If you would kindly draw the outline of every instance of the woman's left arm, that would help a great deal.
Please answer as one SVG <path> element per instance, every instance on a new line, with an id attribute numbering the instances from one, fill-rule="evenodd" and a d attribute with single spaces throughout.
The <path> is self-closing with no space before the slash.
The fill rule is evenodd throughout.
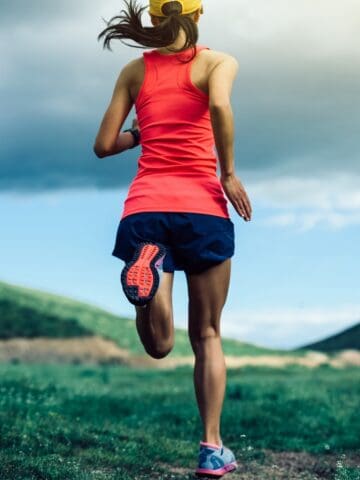
<path id="1" fill-rule="evenodd" d="M 134 140 L 133 135 L 129 132 L 119 133 L 133 105 L 133 102 L 130 95 L 129 87 L 131 79 L 131 63 L 123 68 L 117 80 L 113 93 L 111 101 L 106 111 L 96 138 L 93 149 L 96 155 L 100 158 L 117 154 L 130 148 L 134 145 Z"/>

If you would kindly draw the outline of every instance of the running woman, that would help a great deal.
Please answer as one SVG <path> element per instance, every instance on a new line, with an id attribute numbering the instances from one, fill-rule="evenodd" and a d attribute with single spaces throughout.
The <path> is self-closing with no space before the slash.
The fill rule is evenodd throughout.
<path id="1" fill-rule="evenodd" d="M 121 283 L 127 299 L 135 306 L 137 331 L 147 354 L 158 359 L 167 356 L 174 346 L 174 327 L 172 301 L 173 278 L 176 270 L 185 272 L 188 289 L 188 332 L 195 358 L 194 383 L 197 402 L 203 426 L 203 436 L 199 446 L 198 465 L 195 472 L 199 476 L 211 475 L 220 477 L 238 467 L 233 452 L 223 444 L 220 432 L 220 419 L 226 384 L 226 367 L 221 343 L 220 328 L 221 313 L 226 300 L 230 280 L 231 258 L 234 253 L 234 225 L 229 216 L 227 198 L 244 221 L 250 221 L 252 213 L 250 201 L 240 180 L 236 175 L 234 163 L 234 127 L 230 97 L 239 62 L 233 56 L 198 44 L 198 26 L 200 15 L 204 12 L 201 0 L 150 0 L 149 11 L 152 27 L 142 25 L 142 13 L 149 6 L 139 6 L 135 0 L 124 0 L 126 8 L 110 20 L 98 38 L 104 40 L 104 47 L 109 47 L 113 39 L 134 41 L 136 48 L 153 48 L 123 67 L 116 83 L 111 101 L 102 121 L 94 146 L 95 153 L 100 158 L 117 154 L 141 144 L 141 154 L 138 159 L 138 171 L 130 186 L 118 228 L 112 254 L 125 262 L 121 275 Z M 134 104 L 137 115 L 130 129 L 120 131 Z M 217 177 L 217 160 L 219 160 L 221 175 Z"/>

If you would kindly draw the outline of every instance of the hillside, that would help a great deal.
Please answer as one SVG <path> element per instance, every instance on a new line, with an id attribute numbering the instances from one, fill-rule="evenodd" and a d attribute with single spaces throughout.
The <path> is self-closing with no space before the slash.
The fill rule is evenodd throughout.
<path id="1" fill-rule="evenodd" d="M 1 297 L 0 300 L 0 339 L 9 339 L 17 337 L 28 338 L 44 337 L 57 338 L 62 338 L 86 336 L 93 335 L 93 332 L 79 324 L 75 318 L 70 317 L 66 319 L 60 318 L 56 315 L 42 312 L 39 316 L 39 311 L 33 306 L 20 304 L 8 298 Z M 38 320 L 41 315 L 41 321 Z"/>
<path id="2" fill-rule="evenodd" d="M 0 339 L 8 339 L 14 337 L 21 337 L 34 338 L 38 337 L 67 338 L 93 335 L 114 341 L 120 348 L 128 350 L 130 354 L 144 355 L 144 349 L 139 339 L 133 319 L 120 317 L 97 307 L 65 297 L 41 291 L 0 282 Z M 249 355 L 253 356 L 264 355 L 286 355 L 290 351 L 269 349 L 238 341 L 223 338 L 223 348 L 225 355 Z M 175 346 L 171 355 L 176 357 L 193 356 L 186 330 L 176 329 L 176 335 Z M 297 355 L 304 355 L 300 351 Z"/>
<path id="3" fill-rule="evenodd" d="M 340 350 L 349 349 L 360 350 L 360 323 L 357 324 L 340 332 L 336 334 L 326 338 L 320 341 L 309 344 L 299 348 L 298 350 L 314 350 L 324 352 L 335 352 Z"/>

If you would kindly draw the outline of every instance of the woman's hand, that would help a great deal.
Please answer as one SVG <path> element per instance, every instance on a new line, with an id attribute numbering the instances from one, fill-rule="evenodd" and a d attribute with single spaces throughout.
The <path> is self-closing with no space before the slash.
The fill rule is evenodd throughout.
<path id="1" fill-rule="evenodd" d="M 234 174 L 230 175 L 222 175 L 220 178 L 221 184 L 226 195 L 229 200 L 232 204 L 239 215 L 243 217 L 246 222 L 251 220 L 252 209 L 250 201 L 244 188 L 239 178 Z"/>

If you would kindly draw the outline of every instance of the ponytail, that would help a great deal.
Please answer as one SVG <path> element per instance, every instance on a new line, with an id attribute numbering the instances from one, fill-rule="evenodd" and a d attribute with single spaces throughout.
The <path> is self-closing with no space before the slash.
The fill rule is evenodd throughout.
<path id="1" fill-rule="evenodd" d="M 192 47 L 193 55 L 188 61 L 190 61 L 196 56 L 196 45 L 199 35 L 197 25 L 190 14 L 184 15 L 181 14 L 182 8 L 181 2 L 175 1 L 168 2 L 161 8 L 165 18 L 158 25 L 151 27 L 143 26 L 141 18 L 143 12 L 148 6 L 141 7 L 137 4 L 137 0 L 124 0 L 127 10 L 121 10 L 120 15 L 114 17 L 107 23 L 107 27 L 98 35 L 98 41 L 104 37 L 103 44 L 103 48 L 107 48 L 111 51 L 110 42 L 114 39 L 118 39 L 123 43 L 128 46 L 136 48 L 144 48 L 151 47 L 153 48 L 166 47 L 174 42 L 177 38 L 181 28 L 183 29 L 186 37 L 184 45 L 181 49 L 168 49 L 173 52 L 180 52 Z M 123 41 L 123 39 L 130 39 L 140 45 L 130 45 Z"/>

